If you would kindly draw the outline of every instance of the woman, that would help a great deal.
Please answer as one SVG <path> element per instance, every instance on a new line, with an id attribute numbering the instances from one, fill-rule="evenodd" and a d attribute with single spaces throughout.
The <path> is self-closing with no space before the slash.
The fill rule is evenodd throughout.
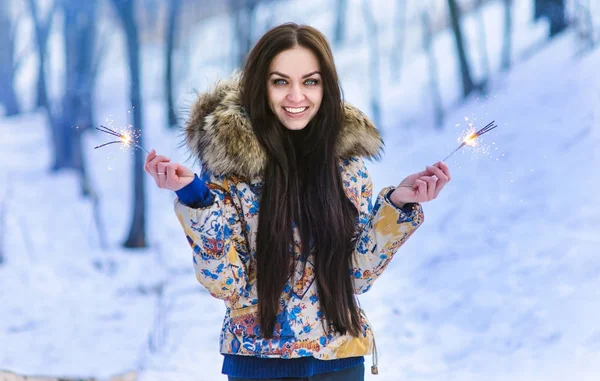
<path id="1" fill-rule="evenodd" d="M 364 380 L 364 356 L 373 352 L 375 343 L 370 325 L 355 296 L 367 291 L 390 262 L 395 252 L 423 222 L 421 203 L 435 198 L 450 179 L 449 167 L 440 162 L 404 179 L 398 187 L 387 187 L 380 192 L 373 207 L 371 203 L 372 183 L 363 159 L 379 157 L 383 144 L 376 128 L 360 111 L 343 101 L 331 50 L 325 37 L 313 27 L 283 24 L 267 32 L 250 52 L 241 75 L 218 84 L 214 90 L 201 96 L 193 107 L 185 131 L 186 143 L 201 163 L 201 175 L 152 151 L 146 159 L 145 169 L 155 180 L 158 187 L 176 191 L 175 210 L 192 250 L 197 279 L 217 298 L 224 300 L 227 308 L 220 338 L 220 351 L 224 355 L 223 372 L 230 380 L 295 378 L 299 380 Z"/>

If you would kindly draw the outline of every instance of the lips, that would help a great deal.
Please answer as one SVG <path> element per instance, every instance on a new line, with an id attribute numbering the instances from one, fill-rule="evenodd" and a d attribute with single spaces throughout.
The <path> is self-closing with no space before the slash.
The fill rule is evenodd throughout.
<path id="1" fill-rule="evenodd" d="M 305 107 L 282 107 L 282 108 L 287 116 L 291 118 L 297 118 L 301 117 L 305 115 L 309 107 L 307 106 L 303 106 Z"/>

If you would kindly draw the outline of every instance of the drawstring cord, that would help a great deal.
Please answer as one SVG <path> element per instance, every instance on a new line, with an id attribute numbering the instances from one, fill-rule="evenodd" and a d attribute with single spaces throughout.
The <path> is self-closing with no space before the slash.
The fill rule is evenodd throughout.
<path id="1" fill-rule="evenodd" d="M 371 374 L 376 375 L 380 374 L 379 373 L 378 368 L 378 356 L 376 344 L 375 339 L 375 335 L 373 330 L 371 326 L 372 338 L 373 336 L 373 342 L 372 359 Z M 359 308 L 359 311 L 363 311 L 360 305 L 360 302 L 357 297 L 356 299 L 355 299 Z M 364 311 L 363 313 L 365 319 L 368 323 L 368 318 L 364 315 Z"/>
<path id="2" fill-rule="evenodd" d="M 373 350 L 372 359 L 371 374 L 376 375 L 378 375 L 378 357 L 376 344 L 375 339 L 373 334 Z"/>

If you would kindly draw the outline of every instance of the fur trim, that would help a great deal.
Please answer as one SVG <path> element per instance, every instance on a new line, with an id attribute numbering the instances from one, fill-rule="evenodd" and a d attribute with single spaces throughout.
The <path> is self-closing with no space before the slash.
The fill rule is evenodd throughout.
<path id="1" fill-rule="evenodd" d="M 250 179 L 255 179 L 260 177 L 266 165 L 266 155 L 253 131 L 250 120 L 241 104 L 240 97 L 239 73 L 228 80 L 218 82 L 214 89 L 200 95 L 190 110 L 189 119 L 184 129 L 185 141 L 193 156 L 208 167 L 213 173 L 221 175 L 235 175 Z M 344 102 L 344 124 L 336 147 L 338 157 L 360 156 L 372 159 L 380 159 L 384 145 L 381 136 L 372 122 L 359 109 Z"/>

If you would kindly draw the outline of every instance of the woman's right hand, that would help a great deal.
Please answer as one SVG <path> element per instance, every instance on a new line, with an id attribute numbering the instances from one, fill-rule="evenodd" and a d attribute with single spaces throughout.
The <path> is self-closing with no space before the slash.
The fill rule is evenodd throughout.
<path id="1" fill-rule="evenodd" d="M 173 191 L 177 191 L 183 188 L 189 184 L 194 180 L 195 173 L 181 164 L 171 162 L 169 158 L 162 155 L 157 155 L 155 150 L 152 150 L 147 156 L 145 161 L 144 170 L 153 177 L 158 187 L 164 189 L 168 189 Z"/>

